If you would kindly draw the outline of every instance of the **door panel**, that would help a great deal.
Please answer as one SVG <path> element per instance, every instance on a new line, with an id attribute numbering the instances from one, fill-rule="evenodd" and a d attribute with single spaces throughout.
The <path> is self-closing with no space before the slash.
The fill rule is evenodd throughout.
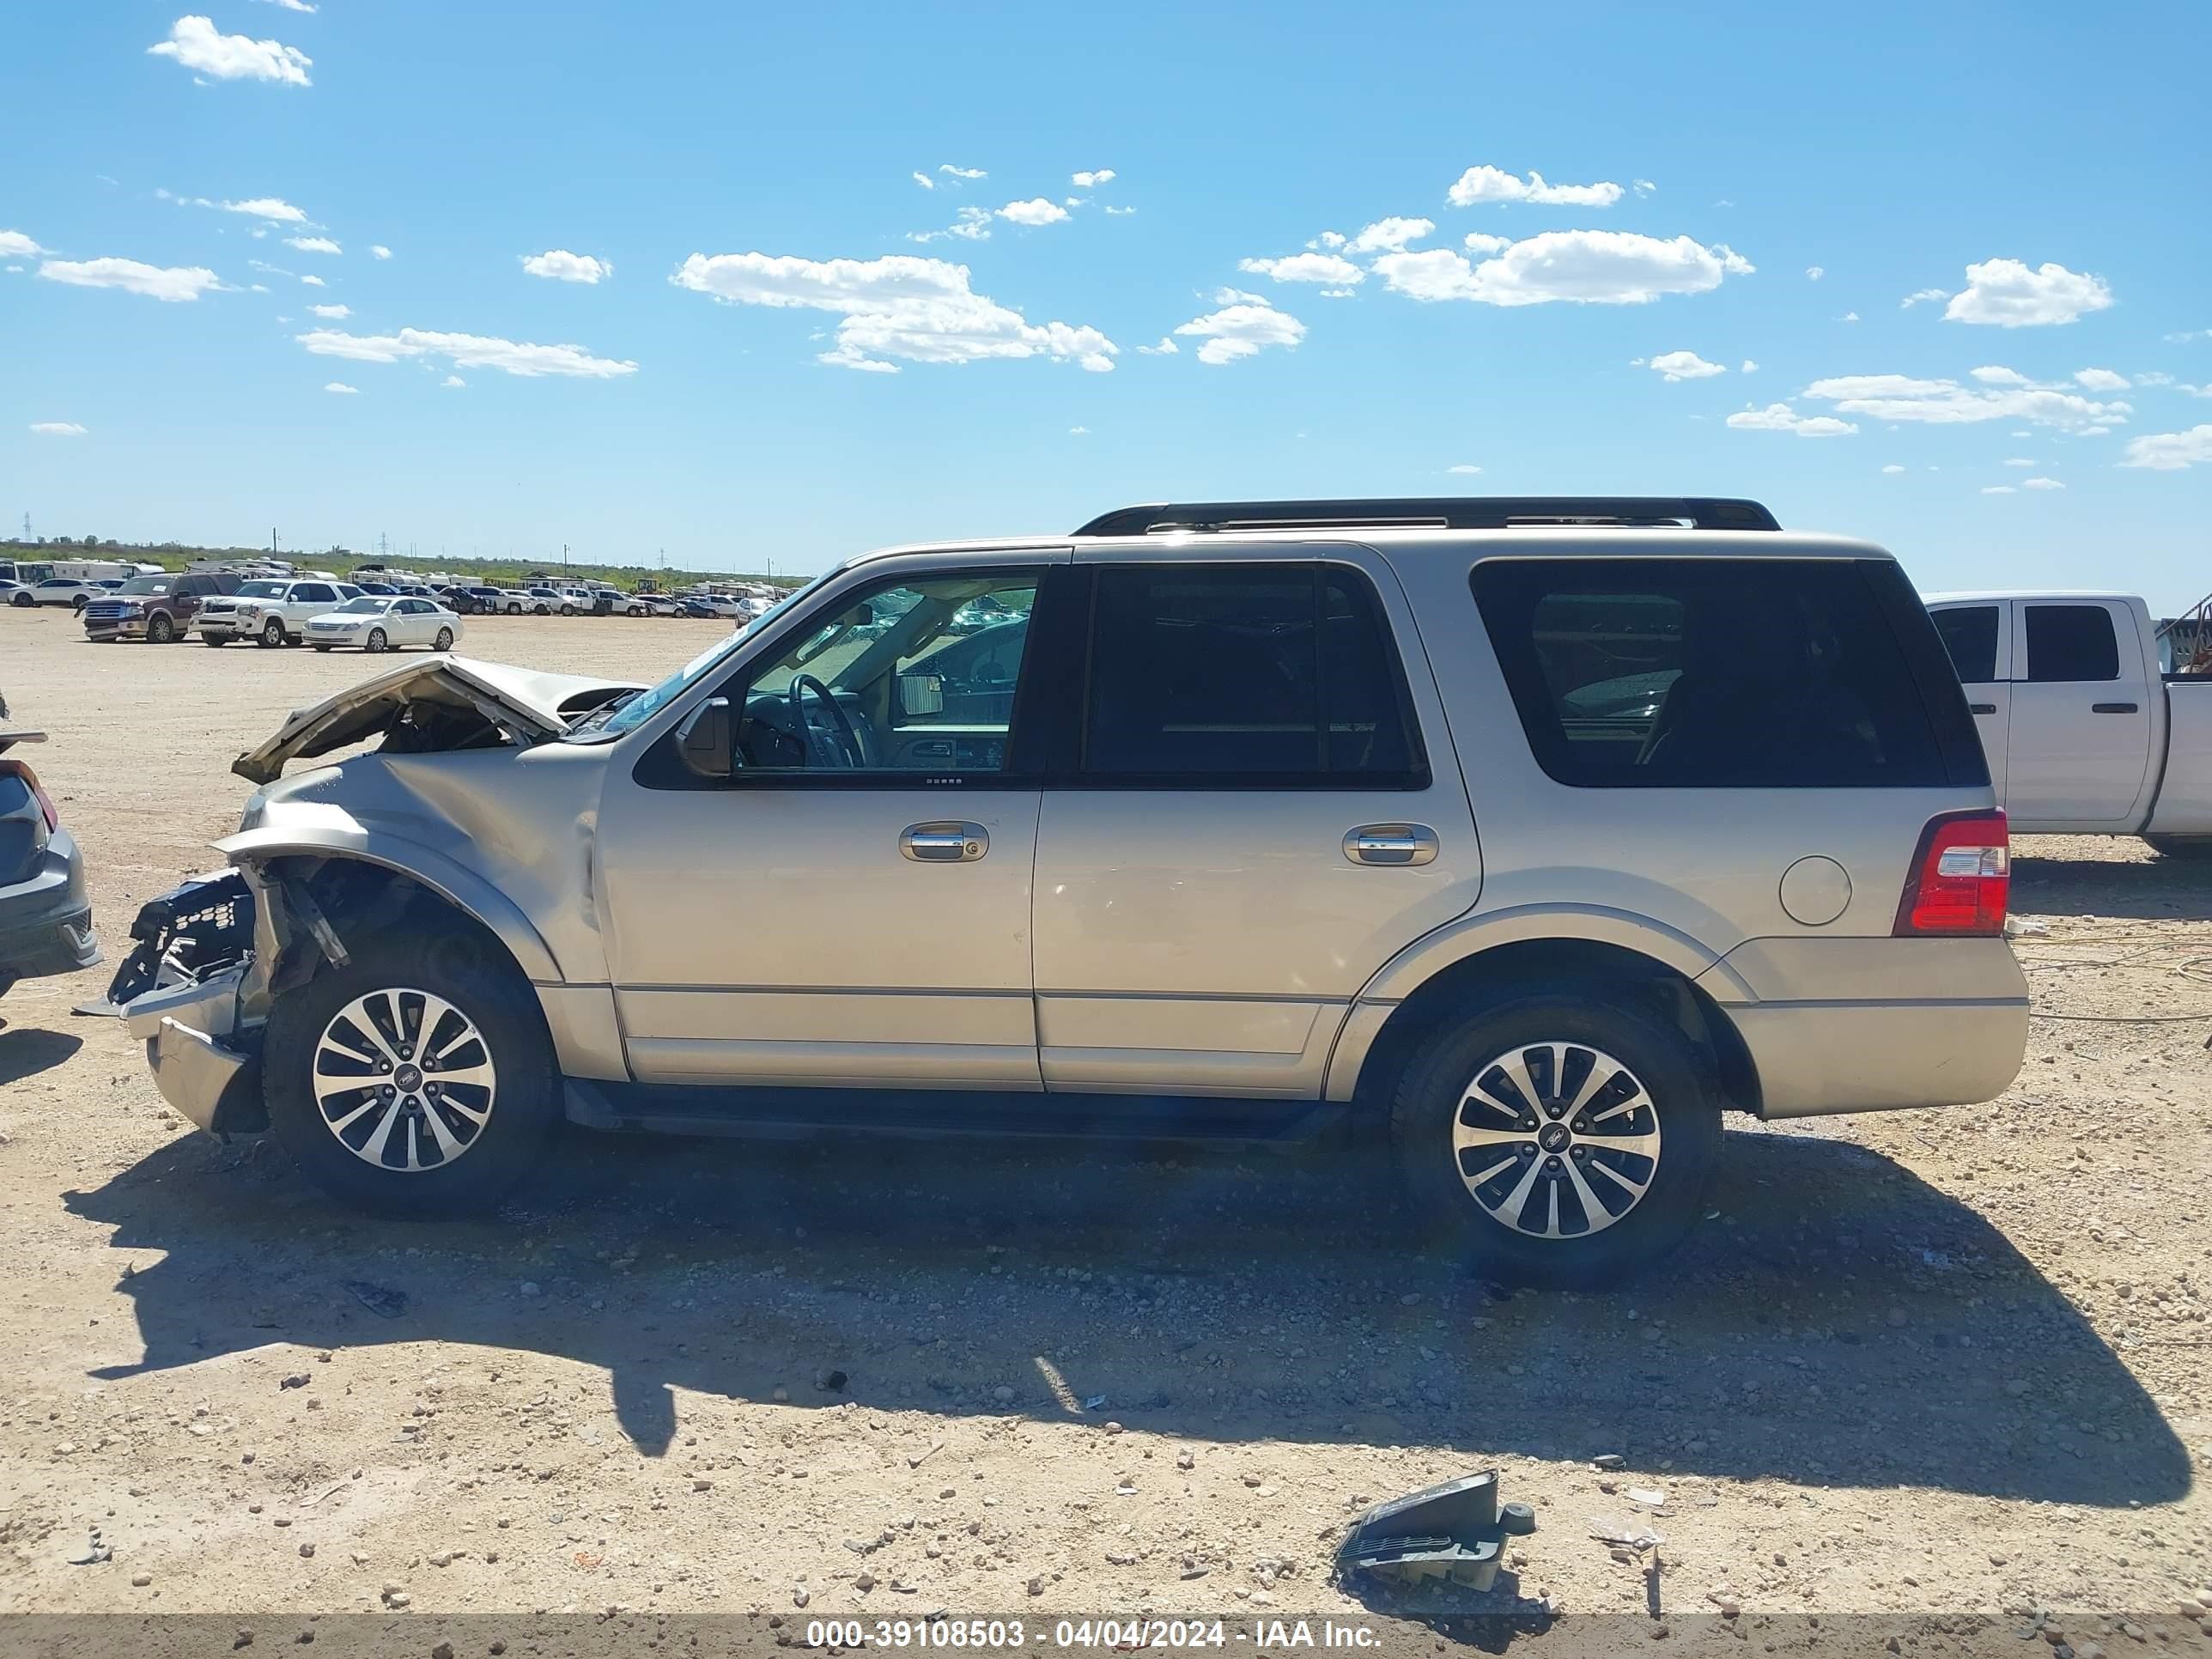
<path id="1" fill-rule="evenodd" d="M 2148 768 L 2152 696 L 2164 691 L 2145 679 L 2132 616 L 2112 604 L 2086 600 L 2063 604 L 2017 601 L 2006 789 L 2007 806 L 2017 826 L 2130 826 Z"/>
<path id="2" fill-rule="evenodd" d="M 2010 684 L 2014 604 L 2007 600 L 1931 606 L 1931 614 L 1959 676 L 1980 737 L 1998 803 L 2005 805 L 2012 690 Z"/>
<path id="3" fill-rule="evenodd" d="M 1036 974 L 1042 1069 L 1047 1088 L 1289 1097 L 1318 1096 L 1329 1051 L 1353 997 L 1397 950 L 1473 906 L 1481 870 L 1471 813 L 1432 684 L 1395 577 L 1366 550 L 1330 547 L 1327 563 L 1291 545 L 1196 566 L 1161 567 L 1144 548 L 1102 549 L 1078 561 L 1101 566 L 1078 772 L 1043 797 L 1036 848 Z M 1431 832 L 1413 854 L 1372 848 L 1359 862 L 1352 831 L 1415 827 Z M 1301 613 L 1298 583 L 1346 566 L 1351 575 Z"/>

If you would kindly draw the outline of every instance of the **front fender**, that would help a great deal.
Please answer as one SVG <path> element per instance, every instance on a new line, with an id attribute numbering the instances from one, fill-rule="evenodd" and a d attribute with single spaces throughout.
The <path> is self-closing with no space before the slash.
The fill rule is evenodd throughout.
<path id="1" fill-rule="evenodd" d="M 568 978 L 544 939 L 526 914 L 498 889 L 447 856 L 417 842 L 349 819 L 306 827 L 289 825 L 244 831 L 213 843 L 234 865 L 256 865 L 289 856 L 352 859 L 393 871 L 421 884 L 490 930 L 507 947 L 526 977 L 535 984 L 562 983 Z"/>

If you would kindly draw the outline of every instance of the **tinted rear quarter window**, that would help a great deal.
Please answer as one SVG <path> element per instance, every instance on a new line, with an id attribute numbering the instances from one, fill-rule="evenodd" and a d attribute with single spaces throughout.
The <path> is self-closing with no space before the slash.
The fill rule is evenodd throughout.
<path id="1" fill-rule="evenodd" d="M 2074 683 L 2111 681 L 2118 678 L 2118 653 L 2111 613 L 2104 605 L 2028 605 L 2026 608 L 2027 678 L 2030 681 Z"/>
<path id="2" fill-rule="evenodd" d="M 1903 604 L 1881 585 L 1903 583 L 1894 567 L 1877 562 L 1808 559 L 1495 559 L 1476 565 L 1470 580 L 1534 757 L 1553 779 L 1572 786 L 1629 787 L 1927 787 L 1987 780 L 1956 679 L 1947 670 L 1934 626 L 1907 588 Z M 1930 696 L 1958 702 L 1931 715 Z"/>

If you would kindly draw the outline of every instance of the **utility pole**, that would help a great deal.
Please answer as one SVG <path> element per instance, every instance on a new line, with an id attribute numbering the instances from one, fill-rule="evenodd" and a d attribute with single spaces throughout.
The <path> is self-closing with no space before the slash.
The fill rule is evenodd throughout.
<path id="1" fill-rule="evenodd" d="M 270 546 L 272 560 L 276 557 L 278 549 L 277 530 L 272 525 Z"/>

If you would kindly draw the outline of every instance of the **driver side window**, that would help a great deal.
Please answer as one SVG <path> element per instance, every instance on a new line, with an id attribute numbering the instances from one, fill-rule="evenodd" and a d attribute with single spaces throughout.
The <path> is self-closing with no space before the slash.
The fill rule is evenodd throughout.
<path id="1" fill-rule="evenodd" d="M 999 569 L 905 580 L 872 589 L 815 622 L 771 661 L 756 668 L 730 696 L 739 773 L 994 773 L 1006 769 L 1015 695 L 1041 573 L 1033 569 Z"/>

